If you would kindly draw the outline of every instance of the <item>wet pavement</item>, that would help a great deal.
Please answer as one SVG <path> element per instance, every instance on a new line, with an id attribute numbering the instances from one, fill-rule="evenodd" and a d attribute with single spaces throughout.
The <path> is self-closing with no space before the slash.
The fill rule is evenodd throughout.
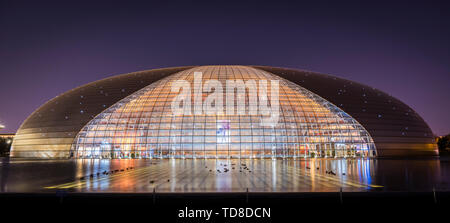
<path id="1" fill-rule="evenodd" d="M 297 159 L 274 160 L 266 159 L 206 159 L 126 159 L 102 160 L 98 159 L 40 160 L 1 158 L 0 163 L 0 192 L 51 192 L 61 190 L 66 190 L 70 192 L 154 192 L 221 192 L 303 192 L 326 192 L 347 191 L 428 191 L 450 191 L 450 159 L 446 158 L 436 159 Z"/>

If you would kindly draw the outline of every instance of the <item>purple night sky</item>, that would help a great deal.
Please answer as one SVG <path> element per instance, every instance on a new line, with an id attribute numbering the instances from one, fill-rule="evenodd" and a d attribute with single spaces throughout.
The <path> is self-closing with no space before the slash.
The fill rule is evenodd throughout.
<path id="1" fill-rule="evenodd" d="M 450 7 L 442 1 L 397 1 L 393 3 L 386 1 L 331 3 L 320 1 L 316 4 L 290 3 L 278 1 L 264 4 L 260 1 L 240 2 L 224 1 L 188 2 L 180 3 L 172 1 L 143 2 L 87 1 L 0 1 L 0 93 L 2 100 L 0 107 L 0 122 L 6 126 L 0 133 L 14 133 L 24 119 L 42 104 L 59 94 L 78 86 L 96 80 L 123 73 L 170 66 L 221 64 L 265 65 L 305 69 L 334 75 L 369 85 L 391 94 L 409 105 L 421 115 L 437 135 L 450 134 Z"/>

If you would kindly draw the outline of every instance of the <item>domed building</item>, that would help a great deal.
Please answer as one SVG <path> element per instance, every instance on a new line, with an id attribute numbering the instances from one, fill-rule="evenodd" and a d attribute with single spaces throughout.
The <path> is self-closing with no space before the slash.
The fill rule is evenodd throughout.
<path id="1" fill-rule="evenodd" d="M 120 75 L 93 82 L 66 92 L 50 100 L 35 111 L 26 119 L 17 132 L 11 151 L 11 157 L 66 158 L 262 158 L 320 157 L 376 157 L 399 156 L 434 156 L 438 155 L 432 132 L 420 116 L 407 105 L 387 94 L 371 87 L 333 76 L 299 70 L 259 66 L 197 66 L 157 69 Z M 276 121 L 269 124 L 261 121 L 276 115 Z M 183 108 L 181 113 L 174 112 L 174 108 Z M 213 113 L 207 112 L 207 108 L 215 108 Z"/>

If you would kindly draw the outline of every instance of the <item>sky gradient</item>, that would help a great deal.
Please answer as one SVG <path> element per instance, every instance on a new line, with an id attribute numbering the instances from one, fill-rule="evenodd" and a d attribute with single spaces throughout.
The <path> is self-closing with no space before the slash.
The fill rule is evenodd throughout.
<path id="1" fill-rule="evenodd" d="M 312 4 L 277 1 L 263 4 L 258 1 L 250 1 L 243 3 L 228 1 L 186 1 L 182 2 L 168 1 L 143 2 L 137 1 L 66 1 L 62 3 L 55 1 L 0 1 L 0 95 L 2 99 L 0 107 L 0 123 L 6 126 L 0 133 L 14 133 L 29 114 L 48 100 L 70 89 L 96 80 L 123 73 L 170 66 L 232 64 L 278 66 L 302 69 L 330 74 L 372 86 L 388 93 L 408 104 L 421 115 L 437 135 L 450 134 L 450 6 L 443 1 L 397 1 L 393 4 L 388 1 L 368 1 L 364 4 L 350 1 L 338 3 L 322 1 Z"/>

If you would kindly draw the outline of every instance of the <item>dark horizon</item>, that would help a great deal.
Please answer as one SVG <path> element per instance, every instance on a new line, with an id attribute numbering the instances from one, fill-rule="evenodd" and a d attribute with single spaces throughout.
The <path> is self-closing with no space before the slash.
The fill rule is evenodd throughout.
<path id="1" fill-rule="evenodd" d="M 2 82 L 0 90 L 3 100 L 0 112 L 0 123 L 6 126 L 0 133 L 14 133 L 27 116 L 48 100 L 66 91 L 90 82 L 119 74 L 156 68 L 189 65 L 227 64 L 260 65 L 295 68 L 338 76 L 377 88 L 403 101 L 421 115 L 436 135 L 450 134 L 449 98 L 450 68 L 450 8 L 445 1 L 397 1 L 393 3 L 387 1 L 353 2 L 337 3 L 331 2 L 310 3 L 276 2 L 261 4 L 256 1 L 234 3 L 230 1 L 204 2 L 146 2 L 134 1 L 125 5 L 117 1 L 99 1 L 92 3 L 87 1 L 55 2 L 0 1 L 0 71 Z"/>

